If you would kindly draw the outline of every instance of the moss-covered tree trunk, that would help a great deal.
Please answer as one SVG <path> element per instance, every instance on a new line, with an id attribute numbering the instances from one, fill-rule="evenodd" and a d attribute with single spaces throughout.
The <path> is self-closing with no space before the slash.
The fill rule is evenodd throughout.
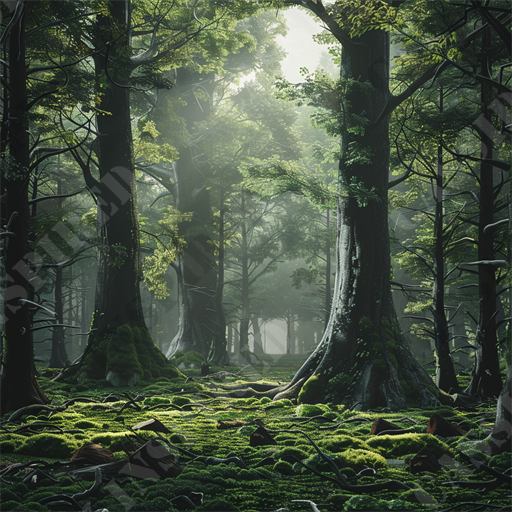
<path id="1" fill-rule="evenodd" d="M 358 153 L 364 152 L 367 160 L 345 167 L 340 165 L 340 179 L 343 195 L 338 204 L 338 225 L 336 275 L 330 318 L 320 344 L 294 377 L 290 385 L 306 379 L 298 398 L 304 402 L 328 401 L 352 405 L 357 403 L 360 410 L 379 406 L 399 409 L 413 403 L 419 406 L 438 404 L 436 386 L 412 355 L 398 324 L 390 290 L 390 259 L 387 200 L 389 163 L 388 119 L 375 125 L 368 124 L 361 135 L 346 134 L 342 144 L 345 151 L 350 145 L 356 145 Z M 352 81 L 343 102 L 345 109 L 352 114 L 366 118 L 369 122 L 375 121 L 386 104 L 389 92 L 389 35 L 382 31 L 369 31 L 356 39 L 343 39 L 342 78 Z M 353 193 L 347 193 L 353 183 L 361 184 L 366 191 L 374 190 L 374 198 L 370 198 L 366 206 L 361 206 Z"/>
<path id="2" fill-rule="evenodd" d="M 9 38 L 8 96 L 8 104 L 2 107 L 8 111 L 9 124 L 2 124 L 2 159 L 0 163 L 2 167 L 2 224 L 9 228 L 3 246 L 3 253 L 5 269 L 5 288 L 3 350 L 3 365 L 1 379 L 1 405 L 0 414 L 32 404 L 48 402 L 35 377 L 33 336 L 31 331 L 32 317 L 28 300 L 33 299 L 32 284 L 35 276 L 28 271 L 33 254 L 29 246 L 29 170 L 30 156 L 27 90 L 27 65 L 25 57 L 25 29 L 29 8 L 29 2 L 19 2 L 15 14 L 20 16 L 13 25 Z"/>
<path id="3" fill-rule="evenodd" d="M 92 189 L 98 200 L 98 231 L 101 238 L 100 254 L 92 332 L 85 353 L 81 374 L 82 378 L 105 378 L 116 385 L 133 385 L 139 380 L 158 376 L 168 371 L 164 356 L 153 343 L 144 321 L 139 285 L 140 280 L 139 235 L 132 133 L 130 111 L 130 75 L 133 69 L 130 63 L 130 1 L 122 0 L 109 3 L 109 15 L 97 15 L 97 47 L 109 47 L 108 54 L 99 54 L 94 58 L 97 90 L 101 99 L 97 119 L 97 128 L 99 135 L 95 143 L 99 166 L 100 179 Z"/>

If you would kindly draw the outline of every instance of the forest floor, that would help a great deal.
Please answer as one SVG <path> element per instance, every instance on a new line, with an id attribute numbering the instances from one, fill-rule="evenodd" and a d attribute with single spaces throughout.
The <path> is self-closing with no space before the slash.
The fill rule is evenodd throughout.
<path id="1" fill-rule="evenodd" d="M 189 380 L 160 378 L 144 387 L 112 388 L 103 382 L 93 387 L 91 382 L 75 385 L 50 381 L 59 371 L 40 368 L 42 388 L 51 400 L 50 408 L 29 410 L 0 423 L 1 477 L 1 510 L 43 511 L 47 510 L 170 511 L 179 510 L 256 512 L 271 511 L 382 511 L 387 510 L 488 511 L 511 510 L 511 487 L 460 456 L 460 448 L 502 473 L 509 474 L 512 464 L 510 452 L 490 457 L 464 443 L 486 438 L 492 427 L 496 408 L 495 400 L 481 405 L 470 411 L 447 407 L 390 412 L 385 410 L 357 411 L 330 404 L 298 405 L 289 400 L 272 402 L 267 398 L 213 398 L 204 393 L 204 385 L 217 386 L 247 381 L 286 382 L 295 372 L 298 366 L 292 362 L 288 365 L 265 367 L 265 372 L 247 369 L 222 379 L 201 378 L 198 370 L 184 370 Z M 336 464 L 350 486 L 362 486 L 396 480 L 410 488 L 367 492 L 363 487 L 342 488 L 336 481 L 336 475 L 318 453 L 313 443 Z M 466 431 L 465 435 L 445 438 L 426 433 L 427 423 L 434 412 Z M 428 448 L 439 462 L 436 469 L 411 473 L 409 461 L 424 448 Z M 372 424 L 380 417 L 407 430 L 399 435 L 371 435 Z M 67 463 L 79 448 L 93 442 L 112 452 L 113 458 L 95 451 L 89 462 L 81 457 Z M 254 446 L 254 433 L 262 424 L 276 443 Z M 132 428 L 143 422 L 160 432 Z M 233 366 L 222 369 L 232 374 Z"/>

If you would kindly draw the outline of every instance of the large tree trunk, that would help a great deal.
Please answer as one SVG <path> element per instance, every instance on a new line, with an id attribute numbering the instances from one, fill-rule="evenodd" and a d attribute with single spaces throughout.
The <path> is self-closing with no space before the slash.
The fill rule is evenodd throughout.
<path id="1" fill-rule="evenodd" d="M 498 396 L 502 388 L 502 384 L 497 347 L 496 325 L 497 303 L 495 266 L 491 264 L 480 264 L 478 268 L 479 312 L 479 319 L 476 336 L 476 361 L 472 379 L 466 390 L 468 394 L 477 394 L 488 397 Z M 491 261 L 495 259 L 493 229 L 484 229 L 487 225 L 492 224 L 495 205 L 494 200 L 494 179 L 493 166 L 487 162 L 483 161 L 480 165 L 480 188 L 478 238 L 478 261 Z M 482 43 L 481 72 L 482 76 L 488 76 L 491 65 L 489 52 L 490 40 L 490 33 L 488 28 L 483 34 Z M 481 105 L 484 122 L 491 124 L 491 115 L 489 106 L 494 96 L 487 86 L 482 84 L 481 89 Z M 486 129 L 482 129 L 480 134 L 481 138 L 481 152 L 482 158 L 492 158 L 493 142 Z"/>
<path id="2" fill-rule="evenodd" d="M 5 278 L 7 283 L 4 307 L 5 316 L 3 362 L 1 381 L 1 405 L 0 414 L 32 404 L 49 402 L 40 388 L 35 377 L 33 336 L 31 329 L 32 317 L 29 304 L 22 301 L 32 299 L 34 294 L 28 279 L 35 277 L 28 274 L 28 267 L 34 254 L 29 251 L 29 222 L 30 218 L 28 189 L 30 156 L 25 51 L 25 26 L 30 2 L 19 2 L 18 8 L 21 15 L 18 21 L 14 24 L 9 37 L 9 73 L 8 78 L 10 90 L 7 104 L 3 107 L 8 110 L 8 141 L 1 149 L 7 149 L 11 160 L 2 162 L 2 185 L 5 196 L 3 211 L 5 224 L 12 220 L 7 226 L 14 235 L 7 235 L 4 244 L 4 251 Z M 7 138 L 3 132 L 2 136 L 3 142 Z M 7 128 L 3 125 L 2 132 Z"/>
<path id="3" fill-rule="evenodd" d="M 340 182 L 344 185 L 361 182 L 368 192 L 373 188 L 377 197 L 369 200 L 367 206 L 358 206 L 358 200 L 343 187 L 338 209 L 337 268 L 330 318 L 319 346 L 292 379 L 292 385 L 304 378 L 308 378 L 298 397 L 303 402 L 325 401 L 349 404 L 358 403 L 359 410 L 380 406 L 399 409 L 411 404 L 422 406 L 437 404 L 438 391 L 434 383 L 414 358 L 400 330 L 392 300 L 390 286 L 390 259 L 387 204 L 389 151 L 388 132 L 388 121 L 384 120 L 376 126 L 367 126 L 360 136 L 344 134 L 343 147 L 345 151 L 350 143 L 355 143 L 359 149 L 368 152 L 369 163 L 359 163 L 346 168 L 340 165 Z M 388 97 L 389 69 L 389 35 L 382 31 L 370 31 L 344 47 L 342 62 L 342 78 L 351 79 L 344 105 L 352 113 L 374 121 L 382 110 Z"/>
<path id="4" fill-rule="evenodd" d="M 136 201 L 136 189 L 130 109 L 129 87 L 123 86 L 128 83 L 132 69 L 129 62 L 130 48 L 129 26 L 130 22 L 130 1 L 120 0 L 109 4 L 110 16 L 98 15 L 97 26 L 100 33 L 100 46 L 111 40 L 108 70 L 106 56 L 100 55 L 95 56 L 95 68 L 98 92 L 101 98 L 97 120 L 98 138 L 96 142 L 100 174 L 100 181 L 92 190 L 98 198 L 98 228 L 102 242 L 97 280 L 93 329 L 85 354 L 81 377 L 106 378 L 115 385 L 132 385 L 142 378 L 158 377 L 167 371 L 163 355 L 152 342 L 144 320 L 140 294 L 139 230 Z"/>
<path id="5" fill-rule="evenodd" d="M 167 357 L 171 357 L 177 351 L 197 351 L 206 357 L 211 356 L 216 364 L 223 364 L 227 362 L 224 313 L 222 307 L 222 288 L 218 288 L 217 263 L 215 257 L 215 248 L 212 242 L 213 230 L 213 218 L 209 191 L 205 182 L 205 169 L 200 169 L 194 160 L 193 147 L 188 141 L 182 141 L 179 150 L 179 159 L 174 164 L 175 174 L 174 185 L 175 207 L 182 213 L 190 213 L 188 220 L 180 224 L 180 235 L 186 242 L 183 253 L 179 258 L 178 264 L 182 282 L 181 292 L 179 296 L 179 322 L 178 331 L 167 352 Z M 195 87 L 201 82 L 203 88 L 207 88 L 210 79 L 181 67 L 177 72 L 176 86 L 172 93 L 187 102 L 180 110 L 180 116 L 184 118 L 188 128 L 191 128 L 194 122 L 202 119 L 209 114 L 209 100 L 201 101 L 195 94 Z"/>

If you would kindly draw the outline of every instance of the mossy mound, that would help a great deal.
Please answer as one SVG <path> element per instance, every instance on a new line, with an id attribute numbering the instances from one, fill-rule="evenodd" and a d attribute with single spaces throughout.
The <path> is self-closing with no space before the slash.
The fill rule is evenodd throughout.
<path id="1" fill-rule="evenodd" d="M 380 455 L 372 451 L 356 449 L 350 449 L 340 453 L 327 453 L 329 457 L 337 466 L 342 471 L 346 468 L 350 468 L 357 471 L 366 467 L 383 468 L 387 466 L 386 459 Z M 304 464 L 318 471 L 333 471 L 328 464 L 317 452 L 303 461 Z M 307 471 L 306 467 L 302 469 L 298 464 L 293 466 L 297 470 L 302 472 Z"/>
<path id="2" fill-rule="evenodd" d="M 389 511 L 411 511 L 410 504 L 400 499 L 396 499 L 389 501 L 381 499 L 378 499 L 368 495 L 357 495 L 351 497 L 345 502 L 343 510 L 346 511 Z"/>
<path id="3" fill-rule="evenodd" d="M 16 452 L 21 454 L 39 457 L 43 457 L 63 459 L 70 459 L 73 454 L 79 447 L 78 443 L 73 437 L 59 434 L 40 433 L 25 439 L 22 445 L 17 448 Z"/>
<path id="4" fill-rule="evenodd" d="M 281 458 L 285 459 L 294 457 L 299 460 L 305 460 L 309 455 L 308 451 L 295 447 L 285 447 L 275 452 L 275 458 Z"/>
<path id="5" fill-rule="evenodd" d="M 292 475 L 295 473 L 293 468 L 291 464 L 285 461 L 278 461 L 273 467 L 273 471 L 279 473 L 283 475 Z"/>
<path id="6" fill-rule="evenodd" d="M 327 405 L 323 404 L 301 404 L 296 408 L 295 412 L 297 416 L 302 417 L 311 417 L 321 415 L 332 412 Z"/>
<path id="7" fill-rule="evenodd" d="M 386 458 L 372 451 L 359 449 L 349 449 L 337 454 L 342 465 L 341 467 L 345 467 L 361 469 L 368 466 L 376 468 L 382 468 L 387 466 Z"/>
<path id="8" fill-rule="evenodd" d="M 331 452 L 335 453 L 344 451 L 348 449 L 360 449 L 370 451 L 373 449 L 364 441 L 351 436 L 343 435 L 333 435 L 323 439 L 319 442 L 319 446 Z"/>
<path id="9" fill-rule="evenodd" d="M 378 451 L 387 458 L 394 458 L 417 453 L 424 448 L 428 448 L 438 458 L 445 454 L 453 456 L 454 452 L 447 444 L 441 441 L 436 437 L 430 434 L 417 434 L 407 433 L 409 434 L 376 436 L 366 441 L 372 450 Z"/>

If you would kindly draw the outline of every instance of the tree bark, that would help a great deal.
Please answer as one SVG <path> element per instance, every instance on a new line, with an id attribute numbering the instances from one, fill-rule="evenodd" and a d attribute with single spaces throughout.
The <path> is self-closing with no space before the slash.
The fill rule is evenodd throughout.
<path id="1" fill-rule="evenodd" d="M 264 354 L 261 331 L 260 327 L 259 318 L 257 315 L 253 314 L 251 317 L 251 321 L 253 329 L 254 342 L 254 346 L 253 350 L 254 354 L 259 355 Z"/>
<path id="2" fill-rule="evenodd" d="M 497 397 L 501 392 L 502 384 L 497 347 L 496 324 L 497 300 L 496 289 L 497 285 L 494 265 L 478 265 L 479 315 L 479 321 L 476 334 L 476 361 L 472 379 L 465 392 L 469 394 L 477 394 L 487 397 Z M 493 166 L 484 160 L 480 163 L 480 188 L 478 234 L 478 261 L 495 260 L 493 230 L 485 230 L 486 226 L 493 223 L 494 205 L 494 179 Z M 482 76 L 489 76 L 490 63 L 490 33 L 488 28 L 482 36 L 481 70 Z M 484 123 L 491 124 L 491 113 L 488 106 L 493 98 L 493 94 L 486 85 L 481 84 L 481 106 Z M 483 159 L 492 157 L 493 143 L 491 136 L 486 129 L 482 129 L 480 134 L 481 138 L 481 154 Z"/>
<path id="3" fill-rule="evenodd" d="M 179 159 L 174 163 L 175 175 L 174 181 L 175 207 L 182 213 L 191 213 L 190 219 L 180 224 L 180 235 L 186 242 L 184 250 L 178 261 L 182 282 L 181 292 L 179 296 L 179 321 L 178 332 L 168 348 L 167 357 L 171 357 L 177 351 L 195 351 L 203 354 L 205 358 L 211 356 L 214 364 L 224 364 L 228 361 L 225 334 L 225 320 L 222 305 L 222 287 L 218 286 L 218 270 L 212 238 L 213 234 L 213 215 L 210 200 L 210 195 L 205 178 L 206 169 L 199 169 L 194 160 L 193 146 L 183 140 L 179 148 Z M 187 127 L 191 128 L 194 122 L 203 119 L 209 113 L 209 100 L 203 102 L 195 96 L 194 86 L 201 82 L 207 87 L 208 78 L 183 68 L 177 70 L 176 86 L 173 93 L 188 102 L 180 109 L 180 114 L 185 120 Z"/>
<path id="4" fill-rule="evenodd" d="M 61 266 L 57 266 L 55 270 L 54 295 L 55 305 L 55 323 L 61 325 L 53 327 L 52 334 L 51 355 L 49 367 L 54 368 L 64 368 L 68 362 L 64 342 L 64 327 L 61 326 L 64 322 L 62 293 L 63 281 L 63 269 Z"/>
<path id="5" fill-rule="evenodd" d="M 434 223 L 434 278 L 432 295 L 433 295 L 434 340 L 435 344 L 437 360 L 436 377 L 436 384 L 442 391 L 458 390 L 458 385 L 453 363 L 451 358 L 449 342 L 450 338 L 445 306 L 445 286 L 444 253 L 444 206 L 443 154 L 442 145 L 438 145 L 436 184 Z M 440 112 L 443 112 L 443 86 L 440 90 Z"/>
<path id="6" fill-rule="evenodd" d="M 377 407 L 404 408 L 413 403 L 420 407 L 438 403 L 436 386 L 413 356 L 398 325 L 390 290 L 390 252 L 389 248 L 387 198 L 389 154 L 388 119 L 376 125 L 368 127 L 359 136 L 345 133 L 342 145 L 345 150 L 352 142 L 368 153 L 369 161 L 345 167 L 340 163 L 339 179 L 344 187 L 338 206 L 338 226 L 336 276 L 330 318 L 320 344 L 292 379 L 291 386 L 307 377 L 298 398 L 304 402 L 328 401 L 352 405 L 357 402 L 359 410 Z M 389 35 L 382 31 L 368 31 L 344 48 L 342 56 L 342 78 L 350 80 L 343 108 L 350 113 L 375 121 L 386 104 L 389 93 Z M 347 194 L 348 184 L 361 182 L 367 191 L 374 190 L 376 197 L 363 207 L 358 205 L 358 198 Z"/>
<path id="7" fill-rule="evenodd" d="M 5 197 L 3 212 L 5 216 L 4 221 L 9 224 L 9 230 L 15 234 L 6 237 L 3 248 L 4 256 L 6 288 L 4 309 L 5 315 L 3 362 L 1 381 L 1 397 L 0 414 L 33 404 L 45 404 L 50 402 L 40 388 L 35 376 L 33 336 L 31 331 L 32 317 L 28 302 L 22 301 L 33 298 L 33 289 L 29 281 L 33 277 L 27 268 L 34 256 L 29 247 L 29 170 L 30 156 L 27 92 L 27 69 L 25 48 L 25 26 L 30 7 L 30 2 L 20 1 L 17 6 L 21 15 L 18 22 L 14 24 L 9 37 L 9 61 L 8 76 L 10 91 L 7 104 L 3 107 L 8 110 L 8 140 L 6 147 L 10 160 L 2 162 L 2 184 Z"/>
<path id="8" fill-rule="evenodd" d="M 95 142 L 95 146 L 98 158 L 100 179 L 92 189 L 98 200 L 98 231 L 102 244 L 99 250 L 99 265 L 96 285 L 95 310 L 91 333 L 82 362 L 79 378 L 94 378 L 110 380 L 114 385 L 132 385 L 142 378 L 149 379 L 163 375 L 180 374 L 167 365 L 163 355 L 152 341 L 144 320 L 139 285 L 141 274 L 139 251 L 139 229 L 136 199 L 136 188 L 130 108 L 130 77 L 133 67 L 128 60 L 131 53 L 130 26 L 131 5 L 129 0 L 121 0 L 109 3 L 109 13 L 97 15 L 98 48 L 107 47 L 108 51 L 94 57 L 97 90 L 101 99 L 96 120 L 99 136 Z"/>

